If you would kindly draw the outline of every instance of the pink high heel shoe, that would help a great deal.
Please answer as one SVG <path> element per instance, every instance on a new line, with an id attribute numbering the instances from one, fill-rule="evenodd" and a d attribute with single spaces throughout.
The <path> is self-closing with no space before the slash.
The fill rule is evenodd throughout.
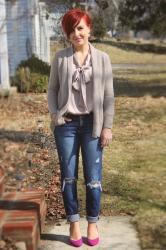
<path id="1" fill-rule="evenodd" d="M 76 240 L 74 240 L 70 239 L 70 242 L 72 246 L 76 247 L 80 247 L 83 243 L 82 236 L 80 239 Z M 69 232 L 71 230 L 69 227 Z"/>
<path id="2" fill-rule="evenodd" d="M 78 240 L 74 240 L 70 239 L 71 246 L 72 245 L 75 247 L 80 247 L 83 243 L 82 238 Z"/>
<path id="3" fill-rule="evenodd" d="M 87 238 L 87 242 L 89 246 L 94 246 L 98 244 L 99 242 L 99 237 L 98 237 L 94 239 L 91 239 Z M 96 224 L 96 226 L 98 232 L 98 228 Z"/>

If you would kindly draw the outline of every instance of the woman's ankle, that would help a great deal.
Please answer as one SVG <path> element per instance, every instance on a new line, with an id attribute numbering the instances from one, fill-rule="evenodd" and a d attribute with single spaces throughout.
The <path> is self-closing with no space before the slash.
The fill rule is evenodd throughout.
<path id="1" fill-rule="evenodd" d="M 97 223 L 95 222 L 91 223 L 88 223 L 87 232 L 87 237 L 93 239 L 98 237 L 98 232 Z"/>
<path id="2" fill-rule="evenodd" d="M 88 227 L 93 227 L 97 225 L 97 223 L 95 222 L 88 222 Z"/>
<path id="3" fill-rule="evenodd" d="M 70 225 L 70 238 L 74 239 L 72 240 L 77 240 L 81 238 L 81 234 L 80 229 L 79 222 L 71 222 Z"/>
<path id="4" fill-rule="evenodd" d="M 70 227 L 74 227 L 79 226 L 79 221 L 74 221 L 76 222 L 70 222 Z"/>

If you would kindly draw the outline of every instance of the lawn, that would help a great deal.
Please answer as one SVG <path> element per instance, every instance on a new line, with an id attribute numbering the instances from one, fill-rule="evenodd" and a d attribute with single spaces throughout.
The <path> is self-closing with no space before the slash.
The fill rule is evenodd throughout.
<path id="1" fill-rule="evenodd" d="M 115 95 L 118 96 L 122 96 L 139 97 L 147 95 L 149 95 L 153 97 L 157 97 L 166 96 L 166 66 L 160 67 L 154 67 L 150 66 L 148 67 L 130 68 L 126 69 L 120 68 L 122 69 L 113 69 L 114 83 Z"/>
<path id="2" fill-rule="evenodd" d="M 144 67 L 138 68 L 118 69 L 114 69 L 113 71 L 114 75 L 115 76 L 113 77 L 118 79 L 118 81 L 123 82 L 127 80 L 127 81 L 132 83 L 134 86 L 136 82 L 137 83 L 145 85 L 145 84 L 149 86 L 155 83 L 157 85 L 165 85 L 166 75 L 166 66 L 164 67 Z"/>
<path id="3" fill-rule="evenodd" d="M 154 43 L 155 44 L 151 43 L 148 44 L 143 42 L 138 44 L 134 42 L 126 42 L 120 41 L 122 42 L 108 41 L 104 41 L 100 43 L 93 43 L 94 46 L 109 54 L 112 63 L 119 64 L 119 63 L 138 64 L 165 64 L 166 62 L 166 48 L 165 46 Z"/>
<path id="4" fill-rule="evenodd" d="M 110 207 L 113 212 L 119 212 L 136 215 L 134 220 L 138 227 L 142 242 L 143 249 L 158 249 L 158 244 L 162 248 L 165 227 L 166 227 L 163 216 L 166 209 L 166 194 L 163 189 L 166 185 L 166 170 L 165 166 L 166 158 L 165 151 L 166 153 L 166 137 L 165 133 L 166 117 L 166 102 L 163 97 L 156 99 L 149 96 L 145 96 L 140 98 L 132 98 L 118 97 L 116 101 L 116 113 L 113 134 L 114 132 L 114 139 L 112 145 L 105 152 L 104 176 L 105 180 L 103 185 L 104 189 L 103 201 L 108 201 L 104 205 L 106 210 Z M 152 238 L 152 241 L 147 241 L 147 237 Z M 154 241 L 154 235 L 156 240 Z"/>

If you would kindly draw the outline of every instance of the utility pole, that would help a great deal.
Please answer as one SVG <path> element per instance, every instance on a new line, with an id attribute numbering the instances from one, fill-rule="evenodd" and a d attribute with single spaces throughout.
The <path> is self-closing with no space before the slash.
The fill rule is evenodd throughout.
<path id="1" fill-rule="evenodd" d="M 83 1 L 85 2 L 80 2 L 80 5 L 83 5 L 85 9 L 86 12 L 88 9 L 88 0 Z"/>
<path id="2" fill-rule="evenodd" d="M 88 0 L 85 0 L 85 11 L 89 10 L 88 9 Z"/>

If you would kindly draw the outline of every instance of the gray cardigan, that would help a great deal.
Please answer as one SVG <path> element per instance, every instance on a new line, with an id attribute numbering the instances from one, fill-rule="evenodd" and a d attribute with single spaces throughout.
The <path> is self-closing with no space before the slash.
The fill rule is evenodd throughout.
<path id="1" fill-rule="evenodd" d="M 96 138 L 100 136 L 102 128 L 112 128 L 113 123 L 114 109 L 114 97 L 113 80 L 112 69 L 109 57 L 107 54 L 99 50 L 94 47 L 89 43 L 90 47 L 92 62 L 93 86 L 93 129 L 92 136 Z M 65 121 L 63 117 L 67 110 L 69 97 L 71 93 L 72 87 L 72 68 L 71 66 L 73 62 L 73 50 L 71 46 L 65 49 L 58 51 L 55 56 L 52 63 L 48 87 L 48 91 L 47 95 L 48 101 L 48 108 L 50 113 L 57 113 L 57 122 L 51 126 L 53 131 L 55 126 L 65 124 Z"/>

